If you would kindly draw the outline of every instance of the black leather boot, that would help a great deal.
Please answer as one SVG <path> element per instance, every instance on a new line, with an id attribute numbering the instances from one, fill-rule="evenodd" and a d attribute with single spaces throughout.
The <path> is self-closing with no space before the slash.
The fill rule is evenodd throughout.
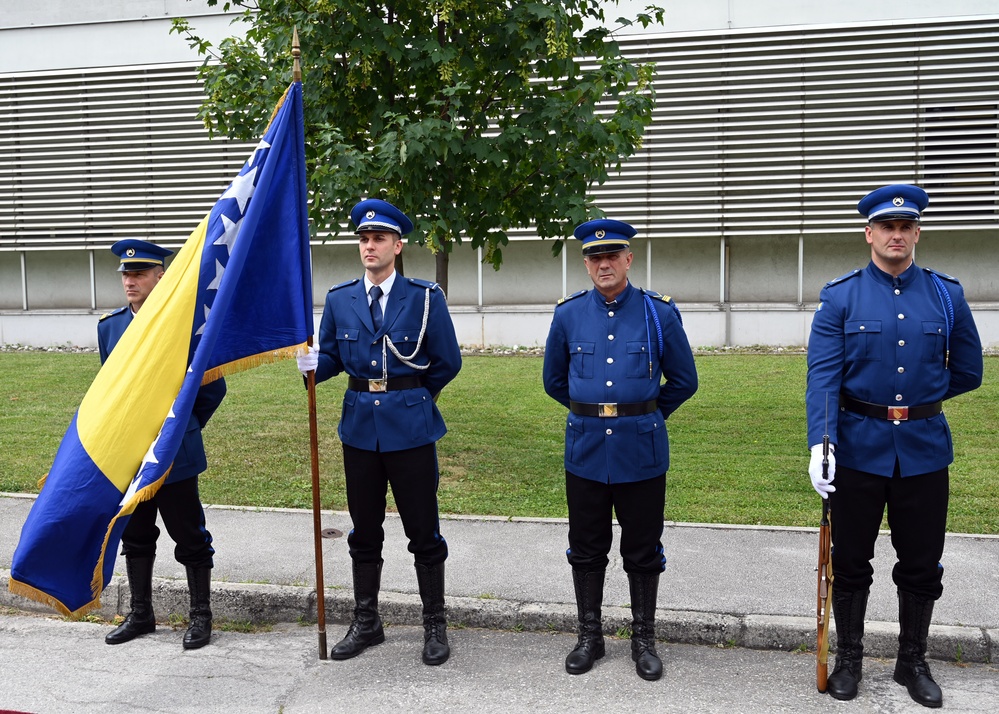
<path id="1" fill-rule="evenodd" d="M 656 651 L 655 620 L 660 573 L 654 574 L 628 574 L 633 618 L 631 643 L 632 647 L 632 658 L 635 663 L 638 676 L 651 682 L 660 679 L 662 675 L 662 663 Z"/>
<path id="2" fill-rule="evenodd" d="M 154 557 L 130 557 L 126 555 L 126 572 L 131 593 L 130 602 L 130 611 L 122 624 L 105 636 L 105 643 L 112 645 L 125 643 L 141 635 L 155 632 L 155 619 L 152 607 L 152 578 Z"/>
<path id="3" fill-rule="evenodd" d="M 828 676 L 827 691 L 832 697 L 841 700 L 849 700 L 856 697 L 862 676 L 864 622 L 869 591 L 846 591 L 833 587 L 833 605 L 837 643 L 835 666 L 832 674 Z"/>
<path id="4" fill-rule="evenodd" d="M 212 627 L 212 614 L 210 606 L 211 567 L 187 567 L 187 577 L 190 595 L 191 610 L 190 608 L 189 626 L 183 638 L 183 649 L 197 649 L 206 645 L 210 642 Z"/>
<path id="5" fill-rule="evenodd" d="M 603 657 L 605 650 L 601 619 L 601 611 L 605 570 L 585 572 L 573 569 L 572 573 L 578 614 L 579 630 L 577 645 L 565 659 L 565 671 L 570 674 L 581 674 L 590 670 L 595 661 Z"/>
<path id="6" fill-rule="evenodd" d="M 338 660 L 350 659 L 358 655 L 368 647 L 384 642 L 384 633 L 382 623 L 378 614 L 378 594 L 380 587 L 381 560 L 376 563 L 352 563 L 354 595 L 355 601 L 354 617 L 344 638 L 333 647 L 330 654 L 331 659 Z"/>
<path id="7" fill-rule="evenodd" d="M 900 628 L 898 656 L 894 673 L 894 681 L 906 687 L 911 699 L 926 707 L 935 708 L 941 707 L 943 701 L 941 689 L 933 679 L 925 658 L 928 632 L 935 601 L 900 590 L 898 591 Z"/>
<path id="8" fill-rule="evenodd" d="M 422 660 L 426 665 L 440 665 L 448 660 L 450 653 L 447 637 L 447 629 L 444 596 L 444 562 L 433 566 L 415 565 L 420 595 L 423 603 L 423 624 L 425 633 Z"/>

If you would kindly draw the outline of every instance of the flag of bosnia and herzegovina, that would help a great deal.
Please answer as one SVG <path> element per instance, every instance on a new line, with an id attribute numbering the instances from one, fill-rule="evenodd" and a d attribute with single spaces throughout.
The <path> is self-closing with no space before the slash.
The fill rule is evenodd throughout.
<path id="1" fill-rule="evenodd" d="M 306 192 L 301 83 L 290 85 L 272 121 L 248 161 L 184 245 L 112 351 L 85 396 L 64 437 L 38 497 L 27 517 L 12 561 L 10 591 L 48 604 L 65 615 L 79 615 L 100 605 L 100 595 L 112 577 L 116 549 L 129 516 L 140 502 L 152 498 L 169 474 L 200 387 L 222 375 L 295 354 L 314 331 Z"/>

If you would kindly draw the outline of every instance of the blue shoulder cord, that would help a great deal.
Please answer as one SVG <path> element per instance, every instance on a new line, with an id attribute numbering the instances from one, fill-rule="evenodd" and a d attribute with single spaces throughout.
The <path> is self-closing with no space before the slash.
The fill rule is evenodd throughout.
<path id="1" fill-rule="evenodd" d="M 649 367 L 650 379 L 653 379 L 652 360 L 652 352 L 651 333 L 649 323 L 649 313 L 651 312 L 655 326 L 658 340 L 658 354 L 661 361 L 664 355 L 664 345 L 661 324 L 657 312 L 651 299 L 648 294 L 643 291 L 643 295 L 645 302 L 645 319 L 647 331 L 647 338 L 649 353 Z"/>
<path id="2" fill-rule="evenodd" d="M 944 314 L 947 330 L 945 337 L 945 369 L 949 369 L 949 338 L 953 328 L 954 322 L 954 310 L 950 295 L 944 286 L 941 280 L 936 274 L 929 272 L 929 275 L 933 282 L 939 297 Z"/>

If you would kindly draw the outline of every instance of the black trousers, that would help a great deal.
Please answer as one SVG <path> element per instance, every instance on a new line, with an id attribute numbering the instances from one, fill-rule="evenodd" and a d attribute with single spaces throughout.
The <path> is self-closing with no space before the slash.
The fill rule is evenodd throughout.
<path id="1" fill-rule="evenodd" d="M 175 543 L 175 559 L 183 565 L 196 568 L 213 567 L 213 557 L 212 537 L 206 527 L 204 511 L 200 500 L 197 476 L 172 483 L 164 484 L 151 500 L 138 504 L 122 534 L 122 555 L 136 557 L 153 557 L 156 553 L 156 544 L 160 531 L 156 524 L 157 510 L 161 516 L 168 533 Z"/>
<path id="2" fill-rule="evenodd" d="M 659 574 L 665 569 L 665 558 L 661 538 L 663 534 L 666 478 L 665 474 L 651 479 L 631 483 L 608 484 L 582 478 L 566 471 L 566 490 L 569 520 L 569 548 L 566 554 L 569 563 L 574 570 L 597 571 L 606 569 L 612 541 L 612 518 L 615 513 L 621 528 L 620 550 L 624 569 L 629 574 Z"/>
<path id="3" fill-rule="evenodd" d="M 834 483 L 837 490 L 830 494 L 832 525 L 834 587 L 852 591 L 867 590 L 873 581 L 873 565 L 874 548 L 885 510 L 897 561 L 891 574 L 898 589 L 933 600 L 938 599 L 942 593 L 943 566 L 941 562 L 944 546 L 949 493 L 949 472 L 947 468 L 922 475 L 900 478 L 897 465 L 892 479 L 843 467 L 836 468 Z"/>
<path id="4" fill-rule="evenodd" d="M 418 565 L 433 566 L 446 560 L 448 553 L 446 542 L 440 533 L 437 494 L 439 475 L 435 443 L 415 448 L 390 452 L 369 451 L 343 445 L 343 451 L 347 501 L 353 527 L 347 539 L 351 558 L 358 563 L 380 562 L 384 535 L 383 525 L 385 516 L 387 488 L 390 486 L 409 544 L 408 548 Z"/>

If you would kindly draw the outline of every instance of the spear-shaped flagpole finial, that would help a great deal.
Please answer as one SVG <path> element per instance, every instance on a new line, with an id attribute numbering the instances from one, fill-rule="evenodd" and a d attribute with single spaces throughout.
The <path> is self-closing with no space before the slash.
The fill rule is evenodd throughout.
<path id="1" fill-rule="evenodd" d="M 298 82 L 302 80 L 301 64 L 300 63 L 301 52 L 297 30 L 297 26 L 293 26 L 292 48 L 293 64 L 293 81 Z"/>

